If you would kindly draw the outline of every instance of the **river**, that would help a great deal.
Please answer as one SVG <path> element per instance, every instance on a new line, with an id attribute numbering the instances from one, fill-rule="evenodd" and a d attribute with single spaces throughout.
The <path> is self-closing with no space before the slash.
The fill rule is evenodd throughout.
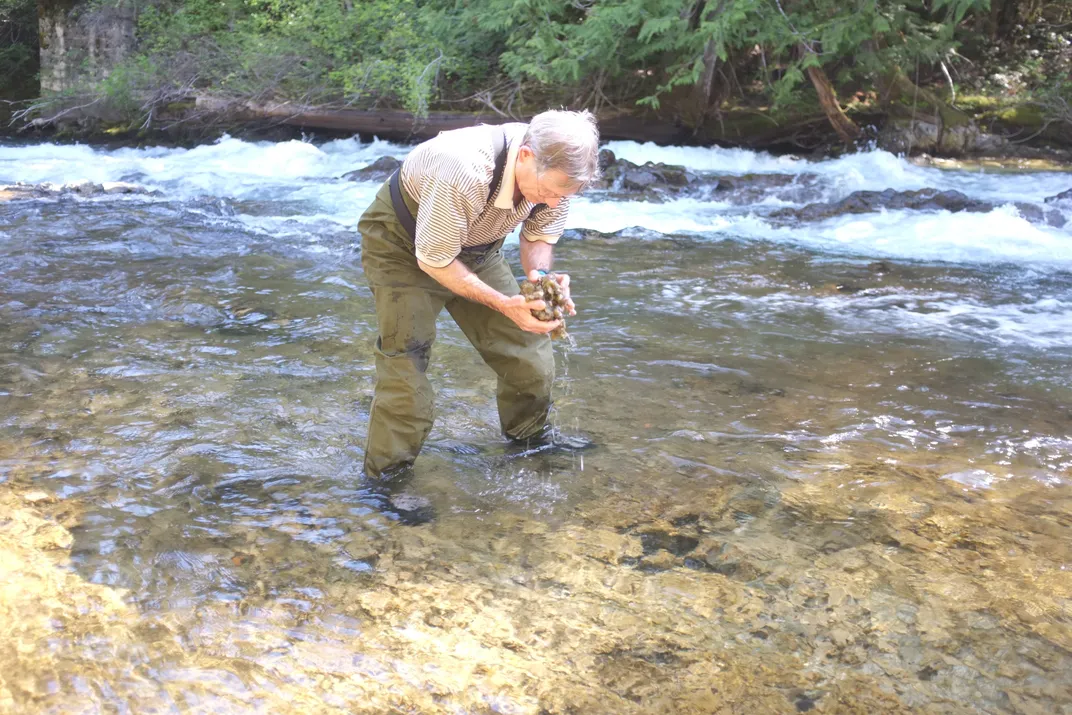
<path id="1" fill-rule="evenodd" d="M 444 313 L 430 371 L 439 414 L 410 488 L 433 505 L 437 518 L 421 526 L 403 525 L 382 510 L 358 473 L 373 382 L 374 311 L 360 268 L 359 216 L 379 186 L 341 175 L 407 148 L 380 141 L 255 143 L 228 138 L 194 148 L 105 149 L 81 145 L 0 144 L 0 183 L 129 182 L 143 192 L 83 197 L 66 191 L 0 203 L 0 505 L 0 576 L 0 711 L 56 713 L 877 713 L 1072 713 L 1072 229 L 1025 219 L 1013 201 L 1053 207 L 1072 220 L 1072 203 L 1043 201 L 1072 187 L 1072 173 L 970 165 L 939 169 L 877 151 L 818 161 L 745 151 L 610 143 L 618 158 L 678 164 L 725 177 L 786 175 L 807 181 L 812 197 L 832 202 L 860 190 L 953 189 L 996 206 L 984 212 L 885 210 L 807 221 L 773 220 L 771 213 L 803 203 L 776 189 L 748 201 L 696 196 L 663 201 L 625 201 L 596 190 L 575 202 L 555 267 L 571 274 L 579 314 L 568 322 L 574 345 L 559 344 L 555 424 L 588 434 L 599 446 L 579 454 L 508 457 L 498 431 L 493 376 Z M 517 266 L 516 236 L 506 252 Z"/>

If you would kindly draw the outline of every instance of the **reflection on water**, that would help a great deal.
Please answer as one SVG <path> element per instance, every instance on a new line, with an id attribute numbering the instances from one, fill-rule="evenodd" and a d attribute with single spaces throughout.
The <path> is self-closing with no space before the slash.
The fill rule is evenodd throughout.
<path id="1" fill-rule="evenodd" d="M 215 221 L 203 205 L 162 202 L 136 204 L 55 202 L 9 205 L 2 220 L 0 306 L 0 571 L 0 708 L 16 712 L 440 712 L 493 713 L 934 712 L 1072 712 L 1072 555 L 1070 331 L 1060 323 L 1072 298 L 1072 275 L 1006 266 L 958 267 L 858 260 L 763 243 L 575 234 L 560 247 L 560 266 L 573 275 L 579 314 L 569 325 L 577 345 L 561 356 L 556 423 L 591 435 L 601 447 L 581 455 L 508 456 L 498 435 L 493 376 L 449 321 L 442 322 L 431 374 L 440 415 L 411 487 L 434 504 L 439 518 L 424 527 L 404 527 L 380 510 L 357 473 L 372 384 L 373 311 L 350 233 L 339 229 L 272 237 Z"/>

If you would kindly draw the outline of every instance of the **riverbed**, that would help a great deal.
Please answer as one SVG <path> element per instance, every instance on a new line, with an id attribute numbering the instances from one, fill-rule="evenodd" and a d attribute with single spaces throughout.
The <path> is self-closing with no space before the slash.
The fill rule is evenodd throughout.
<path id="1" fill-rule="evenodd" d="M 380 141 L 254 143 L 226 138 L 197 148 L 114 149 L 48 144 L 0 145 L 0 184 L 54 185 L 0 205 L 0 557 L 0 711 L 58 713 L 878 713 L 1072 713 L 1072 202 L 1049 199 L 1072 187 L 1072 172 L 970 165 L 938 168 L 875 151 L 819 161 L 745 151 L 611 143 L 618 158 L 669 163 L 724 177 L 788 176 L 807 184 L 807 200 L 779 188 L 746 201 L 705 195 L 630 202 L 597 190 L 575 201 L 555 266 L 571 274 L 579 314 L 568 322 L 573 344 L 557 344 L 556 426 L 586 433 L 598 446 L 580 453 L 511 455 L 498 431 L 493 376 L 444 313 L 430 368 L 438 417 L 409 489 L 435 507 L 432 522 L 407 526 L 384 509 L 359 472 L 373 382 L 374 304 L 361 272 L 357 219 L 380 185 L 341 177 L 384 156 L 402 157 L 408 148 Z M 791 222 L 771 218 L 781 209 L 889 188 L 954 190 L 995 205 L 986 212 L 886 210 Z M 1060 211 L 1063 227 L 1028 219 L 1016 203 Z M 130 193 L 77 192 L 60 186 L 124 181 Z M 517 267 L 516 236 L 505 252 Z"/>

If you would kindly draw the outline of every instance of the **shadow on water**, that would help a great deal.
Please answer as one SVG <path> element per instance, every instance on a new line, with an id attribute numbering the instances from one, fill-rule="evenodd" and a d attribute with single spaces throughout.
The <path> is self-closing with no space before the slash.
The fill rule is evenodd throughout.
<path id="1" fill-rule="evenodd" d="M 891 265 L 754 242 L 588 236 L 562 242 L 560 267 L 572 273 L 580 315 L 569 326 L 577 344 L 560 358 L 556 423 L 591 435 L 600 447 L 579 454 L 511 454 L 498 432 L 493 376 L 449 321 L 441 321 L 431 372 L 440 414 L 407 490 L 434 507 L 435 519 L 412 527 L 399 520 L 358 473 L 373 376 L 371 301 L 350 235 L 327 226 L 319 237 L 262 235 L 161 200 L 113 211 L 103 204 L 24 204 L 5 217 L 0 252 L 0 479 L 4 481 L 3 569 L 16 589 L 0 605 L 8 636 L 0 648 L 0 707 L 20 711 L 673 713 L 748 712 L 1069 712 L 1072 640 L 1068 407 L 1070 347 L 1018 322 L 1007 306 L 1031 291 L 1071 300 L 1069 276 L 1001 267 Z"/>

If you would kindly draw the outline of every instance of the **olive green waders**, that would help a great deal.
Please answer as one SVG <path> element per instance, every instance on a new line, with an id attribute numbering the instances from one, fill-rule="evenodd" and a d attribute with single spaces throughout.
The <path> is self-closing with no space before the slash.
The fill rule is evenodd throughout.
<path id="1" fill-rule="evenodd" d="M 549 336 L 525 332 L 499 312 L 456 295 L 423 272 L 417 263 L 413 241 L 399 222 L 393 208 L 387 182 L 358 222 L 362 240 L 362 266 L 375 299 L 379 334 L 374 348 L 377 378 L 370 414 L 364 461 L 365 473 L 374 476 L 413 463 L 431 429 L 434 415 L 434 395 L 426 373 L 436 332 L 435 321 L 444 307 L 498 377 L 497 401 L 501 427 L 508 438 L 525 439 L 543 430 L 551 405 L 551 389 L 554 377 L 554 358 Z M 502 242 L 466 249 L 457 257 L 484 282 L 507 296 L 519 294 L 519 286 L 502 254 Z M 405 203 L 416 216 L 417 204 L 406 194 Z"/>

